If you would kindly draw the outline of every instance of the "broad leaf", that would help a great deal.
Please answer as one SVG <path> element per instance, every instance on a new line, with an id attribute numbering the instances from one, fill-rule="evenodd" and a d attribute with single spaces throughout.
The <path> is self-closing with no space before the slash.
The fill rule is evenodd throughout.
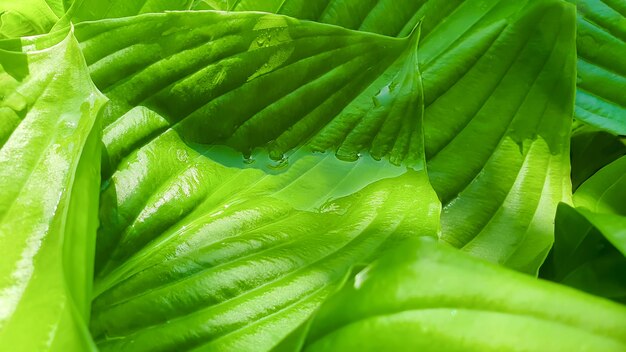
<path id="1" fill-rule="evenodd" d="M 582 185 L 574 195 L 575 209 L 564 204 L 559 207 L 556 220 L 556 240 L 551 259 L 543 273 L 544 277 L 602 296 L 621 301 L 626 301 L 626 240 L 626 206 L 623 201 L 626 197 L 626 157 L 622 157 L 600 170 Z"/>
<path id="2" fill-rule="evenodd" d="M 357 1 L 353 0 L 309 1 L 300 0 L 272 1 L 243 0 L 228 4 L 230 10 L 263 10 L 389 35 L 405 35 L 419 19 L 423 19 L 422 34 L 418 56 L 423 74 L 425 105 L 424 125 L 426 154 L 432 183 L 444 205 L 442 217 L 442 240 L 476 255 L 530 273 L 535 273 L 544 259 L 553 240 L 553 219 L 558 202 L 570 200 L 568 135 L 574 97 L 575 35 L 575 12 L 573 7 L 560 1 L 516 1 L 484 0 L 452 1 L 445 0 Z"/>
<path id="3" fill-rule="evenodd" d="M 558 285 L 522 275 L 467 256 L 457 251 L 437 246 L 431 241 L 422 241 L 406 245 L 375 262 L 362 271 L 320 309 L 312 323 L 303 351 L 378 351 L 383 350 L 406 351 L 585 351 L 623 351 L 626 347 L 626 309 L 622 306 Z"/>
<path id="4" fill-rule="evenodd" d="M 613 245 L 626 255 L 626 205 L 624 201 L 626 198 L 626 157 L 622 157 L 599 171 L 579 188 L 575 194 L 574 199 L 574 204 L 581 209 L 581 213 L 598 228 Z"/>
<path id="5" fill-rule="evenodd" d="M 46 1 L 42 0 L 4 0 L 0 5 L 0 39 L 5 38 L 16 38 L 22 36 L 33 35 L 47 33 L 54 25 L 58 21 L 58 17 Z"/>
<path id="6" fill-rule="evenodd" d="M 626 135 L 626 79 L 626 46 L 626 3 L 621 0 L 570 0 L 578 5 L 578 33 L 577 37 L 578 59 L 578 86 L 576 102 L 576 118 L 597 127 L 615 134 Z"/>
<path id="7" fill-rule="evenodd" d="M 553 241 L 553 219 L 558 202 L 570 199 L 571 187 L 569 177 L 569 135 L 573 101 L 575 53 L 574 42 L 574 8 L 564 3 L 548 1 L 538 3 L 522 14 L 517 21 L 497 32 L 484 54 L 476 60 L 462 78 L 450 81 L 450 88 L 426 108 L 424 125 L 426 153 L 431 181 L 444 205 L 442 217 L 442 239 L 474 255 L 530 273 L 536 273 Z"/>
<path id="8" fill-rule="evenodd" d="M 422 131 L 422 94 L 416 55 L 417 32 L 404 39 L 387 38 L 268 14 L 253 13 L 179 12 L 79 24 L 76 31 L 96 83 L 112 100 L 106 115 L 104 135 L 106 187 L 102 194 L 96 282 L 97 292 L 91 330 L 103 351 L 131 347 L 142 350 L 200 347 L 231 350 L 267 350 L 306 319 L 333 290 L 354 265 L 365 261 L 401 238 L 436 234 L 439 204 L 424 171 Z M 415 171 L 370 158 L 412 166 Z M 155 302 L 169 302 L 162 310 L 154 310 Z M 220 144 L 235 148 L 231 158 Z M 310 149 L 334 153 L 311 154 Z M 340 162 L 334 154 L 352 163 Z M 261 146 L 270 152 L 253 150 Z M 226 167 L 210 159 L 234 166 Z"/>
<path id="9" fill-rule="evenodd" d="M 626 257 L 605 238 L 598 228 L 591 223 L 588 217 L 595 215 L 584 210 L 573 208 L 565 204 L 561 204 L 557 211 L 555 227 L 555 244 L 551 255 L 542 268 L 542 277 L 600 296 L 626 303 L 626 276 L 622 273 L 626 272 Z"/>
<path id="10" fill-rule="evenodd" d="M 127 123 L 125 132 L 114 127 L 105 129 L 104 139 L 108 150 L 131 150 L 107 182 L 102 195 L 96 298 L 93 305 L 92 332 L 101 350 L 175 350 L 197 348 L 216 350 L 268 350 L 305 320 L 340 283 L 353 265 L 366 262 L 382 250 L 407 237 L 435 236 L 439 209 L 437 201 L 424 173 L 394 166 L 365 157 L 351 163 L 339 161 L 331 154 L 296 153 L 289 158 L 290 166 L 271 165 L 264 170 L 242 163 L 240 154 L 232 152 L 231 162 L 240 167 L 227 167 L 210 159 L 210 155 L 225 155 L 224 149 L 185 144 L 172 128 L 137 148 L 131 124 Z M 118 121 L 165 123 L 165 119 L 144 108 L 134 108 Z M 272 162 L 266 155 L 254 154 L 254 163 Z"/>
<path id="11" fill-rule="evenodd" d="M 96 84 L 113 101 L 105 125 L 125 123 L 116 120 L 120 115 L 137 105 L 147 106 L 164 116 L 167 122 L 141 134 L 147 135 L 171 126 L 187 141 L 208 144 L 226 144 L 249 155 L 255 147 L 267 147 L 273 159 L 280 160 L 287 152 L 305 143 L 315 151 L 333 150 L 341 159 L 356 160 L 361 153 L 367 152 L 377 159 L 387 157 L 394 163 L 423 167 L 423 141 L 421 131 L 422 95 L 416 55 L 418 30 L 411 37 L 397 39 L 348 31 L 341 28 L 299 21 L 287 17 L 255 13 L 175 12 L 77 25 L 77 33 Z"/>
<path id="12" fill-rule="evenodd" d="M 92 84 L 83 57 L 71 32 L 63 31 L 33 40 L 0 41 L 0 350 L 43 350 L 92 350 L 93 343 L 87 329 L 92 281 L 92 270 L 97 220 L 98 191 L 100 182 L 100 125 L 96 117 L 104 99 Z"/>

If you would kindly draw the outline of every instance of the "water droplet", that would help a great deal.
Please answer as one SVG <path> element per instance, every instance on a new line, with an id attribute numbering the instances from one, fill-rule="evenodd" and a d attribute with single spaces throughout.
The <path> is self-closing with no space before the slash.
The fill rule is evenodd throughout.
<path id="1" fill-rule="evenodd" d="M 284 156 L 277 160 L 273 160 L 268 166 L 271 170 L 272 169 L 276 170 L 284 168 L 288 166 L 288 159 Z"/>
<path id="2" fill-rule="evenodd" d="M 392 92 L 394 91 L 398 84 L 398 83 L 394 81 L 389 84 L 389 91 Z"/>
<path id="3" fill-rule="evenodd" d="M 253 164 L 255 161 L 255 159 L 250 155 L 244 155 L 243 162 L 248 165 Z"/>
<path id="4" fill-rule="evenodd" d="M 373 98 L 372 96 L 372 101 L 375 107 L 379 107 L 381 104 L 377 97 L 378 96 L 374 96 Z"/>

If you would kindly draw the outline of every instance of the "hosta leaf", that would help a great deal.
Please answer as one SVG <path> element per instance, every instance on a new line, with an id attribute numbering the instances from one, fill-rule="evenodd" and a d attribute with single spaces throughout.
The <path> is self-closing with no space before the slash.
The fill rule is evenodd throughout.
<path id="1" fill-rule="evenodd" d="M 616 249 L 590 221 L 595 215 L 584 210 L 573 208 L 563 203 L 558 207 L 555 226 L 555 244 L 549 259 L 542 268 L 542 277 L 594 294 L 622 302 L 626 302 L 626 259 L 623 253 Z M 607 224 L 611 224 L 612 219 L 608 219 Z M 594 222 L 601 220 L 596 218 Z"/>
<path id="2" fill-rule="evenodd" d="M 0 41 L 0 350 L 43 350 L 90 350 L 94 346 L 87 329 L 92 279 L 92 268 L 97 221 L 98 192 L 100 181 L 100 126 L 95 117 L 104 99 L 93 85 L 77 43 L 71 33 L 64 31 L 34 40 Z"/>
<path id="3" fill-rule="evenodd" d="M 337 286 L 353 265 L 367 262 L 373 255 L 406 237 L 436 235 L 439 205 L 423 171 L 408 170 L 366 157 L 351 163 L 339 161 L 331 154 L 296 153 L 289 158 L 290 166 L 278 165 L 261 152 L 253 155 L 254 164 L 275 163 L 262 170 L 259 165 L 251 168 L 241 162 L 241 155 L 233 151 L 229 158 L 223 148 L 184 144 L 176 130 L 169 129 L 142 145 L 143 134 L 135 134 L 134 126 L 157 126 L 168 123 L 166 119 L 142 106 L 131 110 L 119 120 L 127 122 L 106 128 L 103 139 L 111 155 L 130 150 L 117 166 L 102 192 L 100 217 L 102 225 L 98 239 L 98 271 L 91 329 L 101 350 L 176 350 L 198 348 L 229 351 L 268 350 L 304 321 Z M 208 157 L 216 158 L 240 167 L 227 167 Z"/>
<path id="4" fill-rule="evenodd" d="M 75 0 L 75 4 L 72 13 L 72 21 L 77 22 L 110 18 L 115 18 L 131 16 L 147 13 L 163 12 L 169 10 L 185 10 L 190 9 L 193 0 Z"/>
<path id="5" fill-rule="evenodd" d="M 406 351 L 575 351 L 623 351 L 626 347 L 626 309 L 622 306 L 555 284 L 531 278 L 479 260 L 450 249 L 436 246 L 432 241 L 424 241 L 409 245 L 405 245 L 373 263 L 360 273 L 322 307 L 313 321 L 303 351 L 378 351 L 383 350 Z"/>
<path id="6" fill-rule="evenodd" d="M 622 157 L 599 171 L 582 185 L 577 191 L 574 196 L 574 204 L 579 207 L 582 214 L 598 228 L 611 243 L 626 256 L 626 205 L 624 201 L 626 198 L 626 157 Z"/>
<path id="7" fill-rule="evenodd" d="M 113 102 L 106 125 L 124 123 L 115 119 L 136 105 L 144 105 L 163 115 L 166 121 L 159 128 L 171 126 L 188 142 L 224 144 L 248 154 L 256 147 L 266 146 L 274 159 L 281 159 L 285 153 L 306 142 L 311 149 L 319 151 L 334 150 L 341 159 L 356 160 L 361 152 L 368 152 L 376 159 L 387 157 L 397 164 L 403 163 L 419 167 L 423 164 L 421 127 L 422 97 L 416 54 L 418 30 L 410 37 L 399 39 L 349 31 L 341 28 L 300 21 L 283 16 L 255 13 L 176 12 L 109 21 L 87 23 L 77 26 L 77 33 L 96 84 Z"/>
<path id="8" fill-rule="evenodd" d="M 390 35 L 405 35 L 419 18 L 423 18 L 422 33 L 418 55 L 423 76 L 425 104 L 424 123 L 426 156 L 432 183 L 444 205 L 442 217 L 442 239 L 473 254 L 526 272 L 535 273 L 542 262 L 553 239 L 553 219 L 558 202 L 570 198 L 568 150 L 568 137 L 574 94 L 575 37 L 574 8 L 559 1 L 450 1 L 446 0 L 414 1 L 361 1 L 349 0 L 305 1 L 301 0 L 271 1 L 242 0 L 229 5 L 231 10 L 263 10 Z"/>
<path id="9" fill-rule="evenodd" d="M 57 21 L 58 17 L 45 0 L 4 0 L 0 5 L 0 39 L 5 38 L 15 38 L 23 36 L 47 33 L 54 25 Z"/>
<path id="10" fill-rule="evenodd" d="M 548 278 L 595 294 L 621 301 L 626 301 L 626 257 L 626 206 L 623 201 L 626 197 L 626 157 L 622 157 L 602 169 L 580 186 L 574 195 L 574 203 L 578 208 L 573 208 L 563 204 L 558 209 L 556 221 L 556 240 L 552 256 L 543 275 Z"/>
<path id="11" fill-rule="evenodd" d="M 622 156 L 626 155 L 626 139 L 614 136 L 607 132 L 597 130 L 597 129 L 587 125 L 579 127 L 573 131 L 571 141 L 572 187 L 575 190 L 585 181 L 603 167 Z"/>
<path id="12" fill-rule="evenodd" d="M 570 0 L 578 5 L 578 33 L 577 37 L 578 59 L 578 87 L 576 103 L 576 118 L 597 127 L 615 134 L 626 135 L 626 79 L 626 46 L 626 3 L 621 0 Z"/>
<path id="13" fill-rule="evenodd" d="M 503 29 L 490 44 L 489 48 L 473 65 L 468 72 L 425 110 L 425 143 L 431 181 L 444 205 L 442 220 L 443 240 L 478 256 L 533 274 L 542 262 L 553 240 L 553 218 L 559 201 L 569 199 L 571 190 L 569 175 L 569 135 L 573 101 L 575 53 L 574 48 L 574 8 L 564 3 L 548 1 L 539 3 L 522 14 L 517 21 Z"/>

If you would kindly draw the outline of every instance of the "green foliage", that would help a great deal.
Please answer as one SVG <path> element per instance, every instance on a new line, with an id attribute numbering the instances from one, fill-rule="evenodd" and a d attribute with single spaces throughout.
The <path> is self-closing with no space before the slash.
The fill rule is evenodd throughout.
<path id="1" fill-rule="evenodd" d="M 105 100 L 90 80 L 86 65 L 71 31 L 64 30 L 31 41 L 27 39 L 17 42 L 21 46 L 10 51 L 4 48 L 0 51 L 0 80 L 2 84 L 0 110 L 0 237 L 2 252 L 0 259 L 0 346 L 3 350 L 15 345 L 24 350 L 88 350 L 94 348 L 86 324 L 89 319 L 95 240 L 94 236 L 97 226 L 98 189 L 100 184 L 99 170 L 100 141 L 101 129 L 97 114 Z"/>
<path id="2" fill-rule="evenodd" d="M 626 5 L 620 0 L 315 0 L 27 0 L 7 0 L 0 7 L 0 350 L 107 351 L 341 351 L 346 350 L 503 351 L 622 351 L 626 349 L 626 153 L 625 65 Z"/>

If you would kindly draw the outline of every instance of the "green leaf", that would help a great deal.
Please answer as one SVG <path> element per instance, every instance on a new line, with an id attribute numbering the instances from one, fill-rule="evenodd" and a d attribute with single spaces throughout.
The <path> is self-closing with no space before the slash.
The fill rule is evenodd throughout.
<path id="1" fill-rule="evenodd" d="M 28 38 L 21 41 L 0 41 L 0 243 L 0 350 L 92 350 L 94 346 L 87 329 L 92 281 L 92 268 L 97 222 L 98 191 L 100 182 L 100 126 L 96 116 L 105 99 L 92 84 L 83 58 L 72 34 L 66 30 L 35 39 Z"/>
<path id="2" fill-rule="evenodd" d="M 626 90 L 626 60 L 622 59 L 626 56 L 626 4 L 620 0 L 570 0 L 578 5 L 578 32 L 577 37 L 578 59 L 578 86 L 576 104 L 576 118 L 591 125 L 618 135 L 626 135 L 626 94 L 622 93 Z"/>
<path id="3" fill-rule="evenodd" d="M 54 11 L 50 8 L 47 2 L 43 0 L 4 0 L 0 6 L 0 39 L 7 38 L 15 38 L 24 36 L 48 33 L 48 32 L 58 20 L 58 18 Z"/>
<path id="4" fill-rule="evenodd" d="M 418 55 L 423 78 L 425 106 L 424 123 L 426 157 L 431 181 L 444 205 L 442 217 L 442 240 L 473 254 L 530 273 L 536 273 L 553 242 L 553 220 L 558 202 L 570 200 L 569 163 L 569 135 L 575 86 L 575 9 L 560 1 L 518 1 L 480 0 L 456 1 L 440 0 L 420 1 L 406 0 L 354 1 L 305 1 L 301 0 L 269 1 L 241 0 L 230 6 L 231 10 L 263 10 L 389 35 L 405 35 L 417 20 L 423 18 L 422 33 Z"/>
<path id="5" fill-rule="evenodd" d="M 422 98 L 416 48 L 419 32 L 399 40 L 265 13 L 177 12 L 79 24 L 75 27 L 95 82 L 112 101 L 105 117 L 105 187 L 101 199 L 101 230 L 98 236 L 97 271 L 92 330 L 101 350 L 128 348 L 143 350 L 199 347 L 229 350 L 268 350 L 299 326 L 340 283 L 352 266 L 366 261 L 401 238 L 435 234 L 440 206 L 424 172 L 422 132 Z M 394 166 L 382 158 L 417 169 Z M 169 302 L 155 311 L 156 302 Z M 311 154 L 311 150 L 334 152 Z"/>
<path id="6" fill-rule="evenodd" d="M 370 351 L 390 350 L 399 351 L 561 351 L 623 351 L 626 347 L 626 309 L 622 306 L 558 285 L 519 274 L 470 257 L 445 247 L 438 247 L 431 241 L 421 241 L 405 245 L 373 263 L 361 272 L 336 295 L 324 304 L 313 320 L 303 351 L 342 351 L 347 350 Z"/>
<path id="7" fill-rule="evenodd" d="M 542 277 L 597 295 L 626 303 L 626 279 L 623 274 L 626 269 L 626 260 L 623 254 L 618 251 L 588 219 L 589 214 L 584 215 L 584 210 L 573 208 L 565 204 L 560 204 L 557 213 L 555 227 L 555 244 L 550 257 L 542 269 Z"/>
<path id="8" fill-rule="evenodd" d="M 569 177 L 569 135 L 573 105 L 575 52 L 574 43 L 574 8 L 562 2 L 543 1 L 523 12 L 515 22 L 496 32 L 496 37 L 490 37 L 488 48 L 460 79 L 449 80 L 450 87 L 425 109 L 424 125 L 426 153 L 430 179 L 444 206 L 442 217 L 442 240 L 477 256 L 526 272 L 535 273 L 543 261 L 553 241 L 553 220 L 558 202 L 570 200 L 571 188 Z"/>
<path id="9" fill-rule="evenodd" d="M 155 110 L 167 120 L 159 129 L 171 126 L 187 141 L 205 144 L 224 144 L 249 155 L 255 147 L 266 147 L 273 159 L 280 160 L 291 150 L 305 143 L 314 151 L 334 150 L 339 158 L 354 161 L 364 152 L 378 159 L 388 157 L 392 162 L 423 168 L 423 142 L 421 130 L 422 96 L 416 53 L 418 29 L 410 37 L 399 39 L 349 31 L 341 28 L 300 21 L 288 17 L 257 13 L 174 12 L 80 24 L 76 30 L 96 85 L 116 104 L 111 105 L 105 126 L 124 123 L 116 119 L 134 106 L 143 105 Z"/>
<path id="10" fill-rule="evenodd" d="M 140 144 L 123 159 L 104 188 L 101 199 L 101 229 L 98 236 L 98 271 L 91 329 L 101 351 L 131 349 L 140 351 L 200 348 L 215 350 L 268 350 L 308 318 L 324 299 L 336 289 L 353 265 L 365 263 L 379 252 L 408 237 L 436 235 L 439 205 L 424 172 L 409 170 L 365 157 L 351 163 L 339 161 L 331 154 L 296 153 L 289 158 L 289 167 L 273 164 L 262 170 L 255 164 L 272 162 L 267 154 L 255 153 L 252 164 L 242 164 L 241 155 L 233 151 L 229 161 L 238 167 L 228 167 L 212 160 L 209 156 L 225 156 L 223 148 L 185 144 L 175 130 L 169 129 L 144 145 Z M 166 121 L 155 113 L 141 107 L 130 110 L 120 121 Z M 127 131 L 115 150 L 133 149 L 137 139 L 132 138 L 132 124 L 127 123 Z M 105 128 L 104 140 L 109 148 L 121 130 Z"/>
<path id="11" fill-rule="evenodd" d="M 77 22 L 96 20 L 101 19 L 125 17 L 148 13 L 156 13 L 171 10 L 189 10 L 192 4 L 192 0 L 76 0 L 72 14 L 72 21 Z"/>
<path id="12" fill-rule="evenodd" d="M 626 197 L 626 157 L 622 157 L 602 169 L 580 186 L 574 195 L 575 209 L 564 204 L 559 207 L 556 219 L 556 240 L 552 256 L 543 276 L 594 294 L 620 301 L 626 302 L 626 278 L 623 274 L 626 269 L 626 206 L 623 201 Z"/>
<path id="13" fill-rule="evenodd" d="M 583 126 L 572 131 L 571 146 L 572 182 L 574 191 L 585 181 L 603 167 L 622 156 L 626 155 L 626 139 L 614 136 L 607 132 L 600 131 L 590 126 Z"/>
<path id="14" fill-rule="evenodd" d="M 626 199 L 626 157 L 621 157 L 599 171 L 579 188 L 574 196 L 574 204 L 581 208 L 580 212 L 599 229 L 610 242 L 623 253 L 626 255 L 626 204 L 623 199 Z"/>

